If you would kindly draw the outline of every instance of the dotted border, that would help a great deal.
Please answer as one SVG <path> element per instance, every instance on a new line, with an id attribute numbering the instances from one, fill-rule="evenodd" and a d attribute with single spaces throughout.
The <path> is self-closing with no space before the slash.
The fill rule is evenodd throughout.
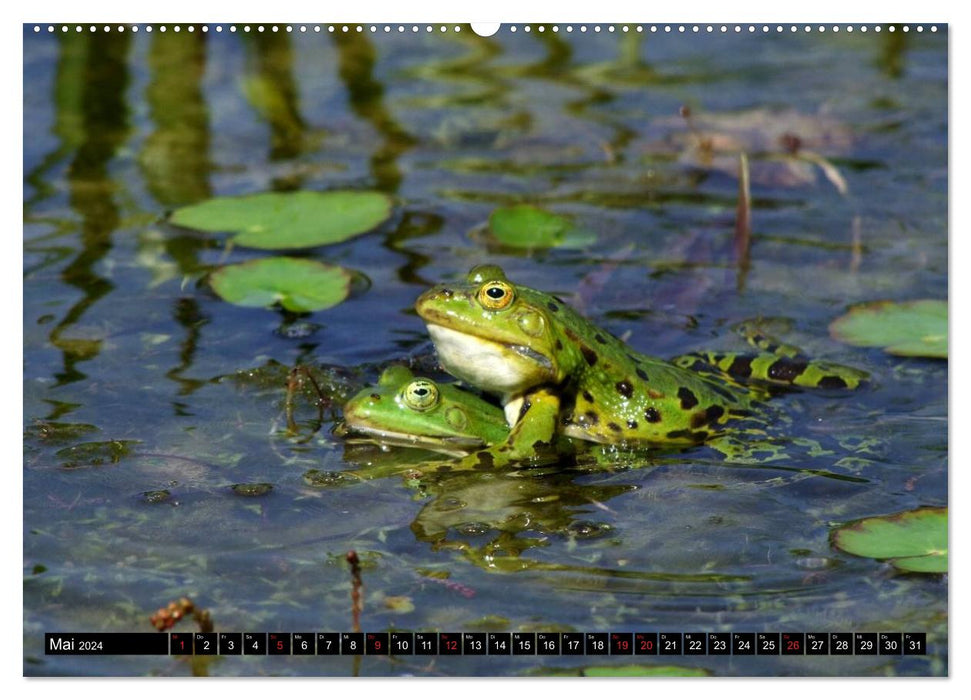
<path id="1" fill-rule="evenodd" d="M 574 24 L 562 25 L 510 25 L 501 25 L 499 32 L 517 33 L 521 29 L 524 33 L 537 32 L 596 33 L 633 32 L 701 34 L 722 33 L 795 33 L 828 32 L 839 33 L 897 31 L 938 32 L 937 25 L 759 25 L 712 25 L 708 24 L 672 25 L 598 25 Z M 252 25 L 248 24 L 210 25 L 177 24 L 141 25 L 46 25 L 46 32 L 91 32 L 162 32 L 211 32 L 222 33 L 253 32 L 322 33 L 351 32 L 390 33 L 451 32 L 473 31 L 458 25 L 347 24 L 309 25 Z M 42 25 L 33 25 L 33 33 L 45 31 Z"/>

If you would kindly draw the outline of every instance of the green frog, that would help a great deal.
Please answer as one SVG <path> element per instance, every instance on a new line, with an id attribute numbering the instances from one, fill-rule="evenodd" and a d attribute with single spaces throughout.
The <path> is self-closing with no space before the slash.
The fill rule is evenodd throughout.
<path id="1" fill-rule="evenodd" d="M 377 384 L 363 389 L 345 404 L 342 434 L 360 436 L 369 441 L 383 445 L 421 448 L 455 456 L 463 456 L 476 449 L 505 441 L 510 431 L 501 409 L 476 395 L 449 383 L 437 383 L 425 377 L 417 377 L 405 366 L 390 366 L 383 371 Z"/>
<path id="2" fill-rule="evenodd" d="M 637 353 L 620 340 L 586 320 L 557 297 L 510 281 L 497 265 L 474 266 L 464 283 L 437 285 L 420 296 L 415 308 L 426 324 L 444 369 L 468 384 L 500 397 L 511 432 L 503 442 L 467 456 L 470 465 L 480 468 L 530 460 L 535 451 L 554 442 L 558 435 L 602 444 L 664 446 L 694 445 L 725 434 L 731 421 L 758 419 L 769 392 L 751 381 L 792 384 L 806 371 L 797 371 L 800 360 L 764 352 L 754 356 L 760 361 L 725 366 L 725 356 L 696 354 L 676 363 Z M 832 364 L 815 377 L 817 386 L 858 385 L 864 373 Z"/>

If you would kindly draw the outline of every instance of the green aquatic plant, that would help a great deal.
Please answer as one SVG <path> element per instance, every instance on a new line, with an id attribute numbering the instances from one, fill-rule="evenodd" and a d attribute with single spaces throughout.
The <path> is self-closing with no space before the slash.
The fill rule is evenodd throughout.
<path id="1" fill-rule="evenodd" d="M 209 279 L 212 289 L 223 299 L 237 305 L 251 307 L 269 307 L 279 303 L 286 310 L 294 312 L 309 312 L 330 308 L 344 301 L 350 293 L 354 273 L 341 267 L 304 259 L 284 257 L 271 257 L 225 266 L 212 273 Z"/>
<path id="2" fill-rule="evenodd" d="M 948 521 L 947 508 L 927 507 L 886 516 L 867 518 L 850 523 L 834 530 L 831 535 L 832 544 L 839 549 L 851 554 L 889 561 L 897 569 L 907 572 L 930 573 L 946 573 L 948 569 Z"/>
<path id="3" fill-rule="evenodd" d="M 577 226 L 571 219 L 531 205 L 520 204 L 495 209 L 489 217 L 488 230 L 491 238 L 500 245 L 523 249 L 530 249 L 560 247 L 575 248 L 591 244 L 597 239 L 594 234 Z"/>
<path id="4" fill-rule="evenodd" d="M 829 332 L 836 339 L 854 346 L 882 347 L 892 355 L 943 358 L 948 357 L 948 306 L 946 301 L 926 299 L 904 302 L 878 301 L 857 305 L 831 323 Z"/>
<path id="5" fill-rule="evenodd" d="M 269 250 L 306 248 L 342 242 L 373 229 L 390 218 L 393 206 L 392 198 L 382 193 L 371 191 L 330 191 L 326 192 L 299 191 L 283 193 L 273 192 L 233 197 L 218 197 L 177 209 L 170 216 L 170 222 L 179 226 L 210 232 L 231 232 L 236 234 L 232 240 L 235 245 Z"/>

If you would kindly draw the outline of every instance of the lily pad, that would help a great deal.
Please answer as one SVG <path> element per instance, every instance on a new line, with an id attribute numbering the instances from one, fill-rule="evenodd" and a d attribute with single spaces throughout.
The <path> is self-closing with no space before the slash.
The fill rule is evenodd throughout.
<path id="1" fill-rule="evenodd" d="M 555 214 L 531 205 L 517 205 L 494 209 L 489 220 L 489 231 L 493 239 L 500 244 L 511 247 L 528 249 L 558 247 L 581 247 L 592 243 L 597 239 L 593 233 L 577 227 L 569 218 Z"/>
<path id="2" fill-rule="evenodd" d="M 941 300 L 917 300 L 908 302 L 877 301 L 855 306 L 847 313 L 831 323 L 830 332 L 834 338 L 855 346 L 882 347 L 892 355 L 944 358 L 948 357 L 948 302 Z"/>
<path id="3" fill-rule="evenodd" d="M 234 304 L 250 307 L 268 307 L 278 303 L 286 309 L 295 312 L 307 312 L 325 309 L 339 304 L 349 295 L 353 277 L 351 272 L 343 268 L 310 260 L 285 257 L 272 257 L 226 266 L 214 272 L 210 277 L 210 285 L 221 298 Z"/>
<path id="4" fill-rule="evenodd" d="M 373 229 L 390 217 L 393 204 L 390 196 L 374 191 L 334 191 L 324 192 L 299 191 L 284 193 L 265 193 L 236 197 L 219 197 L 177 209 L 171 214 L 170 221 L 177 225 L 209 232 L 233 232 L 237 234 L 232 241 L 237 245 L 262 249 L 289 249 L 313 247 L 341 242 Z"/>
<path id="5" fill-rule="evenodd" d="M 833 531 L 831 539 L 834 546 L 844 551 L 855 555 L 887 560 L 898 569 L 909 572 L 934 573 L 946 573 L 948 569 L 948 529 L 947 508 L 927 507 L 888 516 L 867 518 L 848 524 Z"/>

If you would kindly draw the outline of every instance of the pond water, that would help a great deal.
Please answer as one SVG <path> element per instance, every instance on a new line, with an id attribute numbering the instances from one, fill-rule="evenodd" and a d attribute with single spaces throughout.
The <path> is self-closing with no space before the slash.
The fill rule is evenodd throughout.
<path id="1" fill-rule="evenodd" d="M 830 337 L 827 326 L 856 302 L 948 297 L 947 27 L 918 31 L 666 33 L 505 28 L 489 39 L 462 31 L 234 32 L 35 31 L 24 28 L 24 673 L 30 675 L 188 675 L 193 669 L 178 657 L 45 657 L 44 631 L 151 631 L 150 614 L 185 594 L 210 611 L 217 631 L 352 631 L 350 549 L 362 560 L 362 629 L 455 632 L 923 632 L 928 638 L 924 656 L 638 656 L 645 665 L 674 665 L 718 675 L 947 675 L 947 576 L 901 574 L 886 562 L 845 554 L 830 545 L 831 528 L 859 518 L 947 504 L 947 362 L 848 346 Z M 858 391 L 788 392 L 772 401 L 792 437 L 817 439 L 828 449 L 755 465 L 730 460 L 706 447 L 638 454 L 612 464 L 435 476 L 416 485 L 399 474 L 345 483 L 313 477 L 354 468 L 392 472 L 415 455 L 347 445 L 331 432 L 342 401 L 395 361 L 444 379 L 413 301 L 433 283 L 458 280 L 483 261 L 501 264 L 511 279 L 556 294 L 640 352 L 665 358 L 695 350 L 742 350 L 735 324 L 760 317 L 769 331 L 815 356 L 865 369 L 872 380 Z M 212 269 L 267 255 L 165 223 L 168 211 L 218 195 L 339 188 L 380 190 L 395 198 L 394 216 L 370 234 L 295 254 L 352 268 L 368 281 L 338 307 L 302 316 L 222 302 L 205 281 Z M 270 657 L 221 657 L 202 670 L 212 675 L 517 675 L 631 663 L 621 657 Z M 493 209 L 526 202 L 569 217 L 596 238 L 577 247 L 524 250 L 491 242 L 484 227 Z M 750 152 L 752 241 L 741 255 L 735 232 L 739 150 Z M 287 432 L 286 377 L 294 365 L 308 367 L 326 395 L 321 421 L 306 385 L 293 404 L 298 435 Z M 272 484 L 251 496 L 237 484 Z"/>

